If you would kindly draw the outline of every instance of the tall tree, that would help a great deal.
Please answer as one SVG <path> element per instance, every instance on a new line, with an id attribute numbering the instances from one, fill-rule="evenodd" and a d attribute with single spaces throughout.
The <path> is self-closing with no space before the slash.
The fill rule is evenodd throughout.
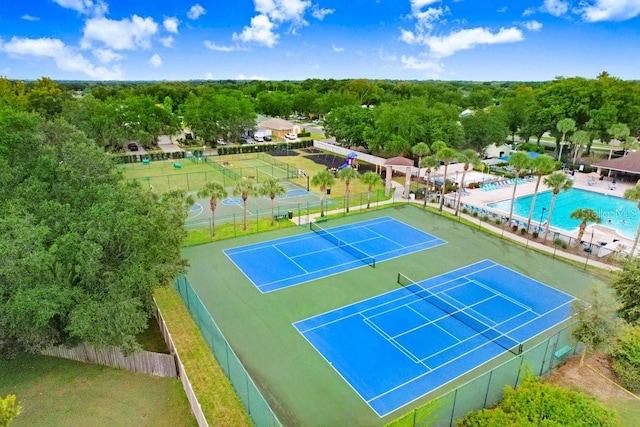
<path id="1" fill-rule="evenodd" d="M 237 181 L 233 189 L 233 194 L 236 196 L 240 195 L 243 201 L 243 230 L 246 231 L 247 229 L 247 201 L 250 196 L 255 196 L 257 193 L 257 189 L 254 181 L 250 179 L 243 178 Z"/>
<path id="2" fill-rule="evenodd" d="M 614 143 L 619 146 L 621 146 L 630 134 L 630 130 L 627 124 L 621 123 L 616 123 L 610 127 L 607 131 L 611 136 L 614 140 L 609 141 L 609 145 L 611 146 L 609 154 L 609 160 L 611 159 L 614 148 Z"/>
<path id="3" fill-rule="evenodd" d="M 458 162 L 463 163 L 463 171 L 459 190 L 460 192 L 464 191 L 465 185 L 465 180 L 466 174 L 471 166 L 475 166 L 482 163 L 480 157 L 475 150 L 471 149 L 466 149 L 461 151 L 457 154 L 456 159 Z M 459 214 L 461 202 L 461 198 L 462 197 L 458 196 L 458 203 L 456 204 L 456 208 L 455 215 L 458 216 Z"/>
<path id="4" fill-rule="evenodd" d="M 286 190 L 284 186 L 275 178 L 268 178 L 260 183 L 258 192 L 269 197 L 271 202 L 271 225 L 274 226 L 274 206 L 275 198 L 282 195 L 286 194 Z"/>
<path id="5" fill-rule="evenodd" d="M 439 209 L 442 213 L 444 202 L 444 198 L 446 191 L 447 173 L 448 165 L 453 161 L 454 161 L 458 153 L 455 149 L 448 147 L 442 143 L 436 142 L 435 141 L 433 149 L 435 150 L 437 149 L 435 156 L 444 166 L 444 174 L 441 194 L 441 198 L 439 206 Z"/>
<path id="6" fill-rule="evenodd" d="M 509 215 L 507 221 L 508 222 L 512 221 L 513 211 L 518 182 L 519 180 L 521 171 L 530 167 L 531 161 L 527 153 L 520 151 L 516 151 L 515 153 L 511 154 L 508 161 L 509 165 L 513 168 L 515 172 L 514 177 L 513 188 L 511 198 L 510 208 Z"/>
<path id="7" fill-rule="evenodd" d="M 579 226 L 579 232 L 577 236 L 576 246 L 576 250 L 579 250 L 585 230 L 589 222 L 590 223 L 601 223 L 602 221 L 597 212 L 592 209 L 588 208 L 579 208 L 570 213 L 570 218 L 580 220 L 581 222 Z"/>
<path id="8" fill-rule="evenodd" d="M 372 171 L 368 171 L 361 175 L 360 176 L 360 180 L 363 184 L 367 185 L 367 204 L 366 208 L 368 209 L 370 208 L 372 189 L 375 187 L 384 183 L 381 177 L 376 173 Z"/>
<path id="9" fill-rule="evenodd" d="M 422 158 L 427 155 L 431 155 L 431 150 L 429 146 L 424 142 L 418 142 L 418 143 L 414 145 L 411 149 L 412 153 L 417 156 L 418 156 L 418 167 L 421 168 Z"/>
<path id="10" fill-rule="evenodd" d="M 573 186 L 573 182 L 567 175 L 562 172 L 555 172 L 550 175 L 544 178 L 543 181 L 546 186 L 552 189 L 552 198 L 550 203 L 548 219 L 545 229 L 545 234 L 543 242 L 546 243 L 546 239 L 547 240 L 555 202 L 560 191 L 567 191 Z"/>
<path id="11" fill-rule="evenodd" d="M 556 126 L 557 130 L 561 133 L 562 137 L 558 148 L 558 160 L 561 160 L 562 151 L 567 134 L 576 130 L 576 121 L 570 118 L 566 118 L 559 121 Z"/>
<path id="12" fill-rule="evenodd" d="M 420 166 L 425 168 L 425 188 L 424 207 L 427 204 L 429 196 L 431 184 L 431 173 L 439 168 L 441 162 L 434 156 L 428 156 L 423 158 L 421 162 Z"/>
<path id="13" fill-rule="evenodd" d="M 529 213 L 527 220 L 527 233 L 529 229 L 534 212 L 536 200 L 539 190 L 539 186 L 542 180 L 543 176 L 550 174 L 557 169 L 558 165 L 554 158 L 547 155 L 540 155 L 532 160 L 531 165 L 533 172 L 537 177 L 536 184 L 532 198 Z"/>
<path id="14" fill-rule="evenodd" d="M 610 348 L 611 345 L 620 328 L 620 320 L 616 314 L 617 305 L 615 301 L 611 296 L 609 292 L 604 292 L 598 287 L 592 287 L 588 296 L 584 301 L 576 299 L 572 305 L 572 310 L 575 315 L 576 321 L 572 329 L 572 334 L 575 339 L 583 344 L 583 350 L 579 364 L 583 365 L 586 354 L 597 350 Z"/>
<path id="15" fill-rule="evenodd" d="M 345 209 L 348 214 L 350 207 L 350 185 L 351 181 L 358 178 L 359 174 L 354 168 L 347 166 L 340 170 L 338 176 L 345 184 Z"/>
<path id="16" fill-rule="evenodd" d="M 634 186 L 624 191 L 624 198 L 634 201 L 639 201 L 637 206 L 640 211 L 640 183 L 638 183 Z M 639 225 L 630 254 L 632 256 L 634 256 L 640 237 L 640 223 Z"/>
<path id="17" fill-rule="evenodd" d="M 332 188 L 334 184 L 335 179 L 333 174 L 329 170 L 323 169 L 314 175 L 311 180 L 311 184 L 314 186 L 319 187 L 320 193 L 320 216 L 323 217 L 324 215 L 324 205 L 326 190 Z"/>
<path id="18" fill-rule="evenodd" d="M 62 111 L 66 96 L 61 87 L 54 81 L 47 77 L 42 77 L 36 81 L 27 94 L 29 109 L 36 112 L 46 119 L 50 120 L 58 116 Z"/>
<path id="19" fill-rule="evenodd" d="M 629 257 L 622 261 L 622 270 L 618 273 L 618 277 L 610 285 L 614 292 L 616 299 L 619 302 L 618 313 L 621 318 L 630 323 L 637 325 L 640 321 L 640 263 L 637 258 Z"/>
<path id="20" fill-rule="evenodd" d="M 227 197 L 228 193 L 226 189 L 220 184 L 216 182 L 208 182 L 198 191 L 197 196 L 200 197 L 209 197 L 211 214 L 212 214 L 211 226 L 212 237 L 215 237 L 215 211 L 217 207 L 217 203 L 218 199 L 222 199 Z"/>
<path id="21" fill-rule="evenodd" d="M 572 135 L 571 140 L 573 144 L 573 153 L 572 157 L 573 159 L 572 163 L 575 164 L 577 163 L 578 159 L 581 154 L 583 146 L 586 147 L 590 145 L 592 140 L 591 134 L 587 131 L 583 130 L 578 130 Z"/>

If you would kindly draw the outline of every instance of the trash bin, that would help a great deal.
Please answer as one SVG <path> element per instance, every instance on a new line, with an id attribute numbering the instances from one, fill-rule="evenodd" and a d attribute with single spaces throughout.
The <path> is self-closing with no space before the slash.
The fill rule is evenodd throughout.
<path id="1" fill-rule="evenodd" d="M 293 213 L 292 211 L 288 211 L 288 219 L 292 219 L 293 217 Z"/>
<path id="2" fill-rule="evenodd" d="M 331 194 L 331 188 L 327 188 L 326 190 L 326 194 L 329 195 Z"/>

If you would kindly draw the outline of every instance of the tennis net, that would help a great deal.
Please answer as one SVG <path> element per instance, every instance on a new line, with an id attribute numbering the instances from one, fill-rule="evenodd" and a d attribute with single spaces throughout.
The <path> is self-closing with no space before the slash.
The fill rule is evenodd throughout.
<path id="1" fill-rule="evenodd" d="M 428 303 L 434 306 L 472 329 L 485 337 L 515 355 L 521 354 L 523 350 L 522 344 L 518 342 L 487 324 L 465 312 L 464 309 L 460 309 L 429 290 L 421 286 L 406 276 L 399 272 L 397 282 L 405 288 Z"/>
<path id="2" fill-rule="evenodd" d="M 319 235 L 332 243 L 351 255 L 357 258 L 363 262 L 375 268 L 375 258 L 358 249 L 352 245 L 340 239 L 336 236 L 327 230 L 323 228 L 315 223 L 311 222 L 310 225 L 310 229 Z"/>

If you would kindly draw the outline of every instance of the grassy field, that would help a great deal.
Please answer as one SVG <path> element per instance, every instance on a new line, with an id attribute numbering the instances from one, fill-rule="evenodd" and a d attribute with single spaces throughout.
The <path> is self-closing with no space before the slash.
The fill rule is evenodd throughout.
<path id="1" fill-rule="evenodd" d="M 11 426 L 192 426 L 197 426 L 179 379 L 162 378 L 115 369 L 45 356 L 25 355 L 9 361 L 0 360 L 0 395 L 16 394 L 23 410 Z"/>
<path id="2" fill-rule="evenodd" d="M 519 272 L 579 297 L 584 297 L 592 283 L 602 283 L 601 279 L 579 268 L 528 250 L 464 225 L 409 205 L 402 205 L 350 217 L 329 220 L 328 227 L 387 215 L 446 240 L 446 245 L 380 263 L 374 268 L 366 267 L 262 295 L 221 251 L 224 249 L 306 232 L 305 228 L 288 229 L 183 249 L 191 265 L 188 278 L 281 420 L 286 425 L 357 425 L 380 426 L 425 401 L 421 399 L 383 418 L 379 418 L 349 386 L 291 326 L 294 322 L 395 289 L 397 271 L 418 279 L 436 275 L 484 259 L 491 259 Z"/>

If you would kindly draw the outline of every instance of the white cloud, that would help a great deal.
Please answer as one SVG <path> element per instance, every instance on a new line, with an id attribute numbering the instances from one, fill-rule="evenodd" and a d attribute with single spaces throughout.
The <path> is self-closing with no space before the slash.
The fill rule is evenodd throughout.
<path id="1" fill-rule="evenodd" d="M 565 1 L 561 0 L 544 0 L 541 10 L 550 14 L 557 17 L 561 16 L 567 13 L 569 9 L 569 3 Z"/>
<path id="2" fill-rule="evenodd" d="M 536 13 L 536 9 L 534 8 L 528 8 L 523 11 L 522 16 L 525 17 L 532 15 Z"/>
<path id="3" fill-rule="evenodd" d="M 241 34 L 233 33 L 232 39 L 235 41 L 241 41 L 247 43 L 252 42 L 269 47 L 273 47 L 277 42 L 279 35 L 274 33 L 275 26 L 266 15 L 263 14 L 252 17 L 250 26 L 245 26 Z"/>
<path id="4" fill-rule="evenodd" d="M 187 16 L 189 19 L 196 20 L 201 16 L 205 14 L 206 14 L 206 10 L 199 4 L 194 4 L 189 10 L 187 13 Z"/>
<path id="5" fill-rule="evenodd" d="M 162 64 L 162 59 L 160 55 L 156 53 L 149 59 L 149 63 L 153 68 L 157 68 L 161 66 Z"/>
<path id="6" fill-rule="evenodd" d="M 543 25 L 543 24 L 535 20 L 531 20 L 533 21 L 528 21 L 523 23 L 523 25 L 527 30 L 534 31 L 538 31 L 542 29 Z"/>
<path id="7" fill-rule="evenodd" d="M 239 50 L 243 50 L 236 46 L 224 46 L 218 45 L 213 42 L 206 40 L 204 43 L 205 47 L 206 47 L 211 50 L 215 51 L 224 52 L 230 52 Z"/>
<path id="8" fill-rule="evenodd" d="M 339 53 L 344 52 L 345 49 L 343 47 L 339 47 L 335 45 L 332 45 L 332 49 L 334 52 L 338 52 Z"/>
<path id="9" fill-rule="evenodd" d="M 0 52 L 5 52 L 10 56 L 15 58 L 30 57 L 52 59 L 60 70 L 71 72 L 80 72 L 92 78 L 103 80 L 121 79 L 123 75 L 119 67 L 115 66 L 109 68 L 96 66 L 79 53 L 72 48 L 67 46 L 59 39 L 44 38 L 34 39 L 14 37 L 8 42 L 0 45 Z"/>
<path id="10" fill-rule="evenodd" d="M 312 5 L 311 1 L 305 0 L 254 0 L 255 9 L 258 13 L 266 15 L 273 21 L 278 22 L 291 22 L 301 24 L 306 24 L 303 17 L 305 12 Z"/>
<path id="11" fill-rule="evenodd" d="M 424 71 L 430 71 L 436 73 L 440 73 L 443 69 L 442 63 L 431 61 L 423 61 L 419 59 L 412 56 L 401 55 L 401 61 L 403 65 L 403 68 L 408 69 Z"/>
<path id="12" fill-rule="evenodd" d="M 640 15 L 640 0 L 592 0 L 590 1 L 582 1 L 576 12 L 580 14 L 583 20 L 589 22 L 616 21 L 623 21 L 635 18 Z"/>
<path id="13" fill-rule="evenodd" d="M 166 36 L 168 37 L 160 38 L 159 40 L 162 45 L 169 48 L 173 46 L 174 38 L 171 36 Z"/>
<path id="14" fill-rule="evenodd" d="M 207 80 L 213 80 L 214 78 L 214 74 L 210 72 L 206 72 L 204 75 L 204 78 Z"/>
<path id="15" fill-rule="evenodd" d="M 157 33 L 158 29 L 158 25 L 151 17 L 143 18 L 133 14 L 132 19 L 126 18 L 118 21 L 109 19 L 102 17 L 88 19 L 85 24 L 83 38 L 81 42 L 82 47 L 86 48 L 91 46 L 93 41 L 103 42 L 107 47 L 118 50 L 141 48 L 147 49 L 151 47 L 151 37 Z"/>
<path id="16" fill-rule="evenodd" d="M 501 28 L 497 33 L 493 33 L 487 29 L 481 28 L 466 29 L 451 33 L 449 35 L 441 37 L 435 36 L 429 36 L 423 37 L 422 42 L 429 47 L 432 55 L 439 58 L 450 56 L 458 51 L 472 48 L 479 45 L 486 45 L 521 41 L 524 39 L 521 29 L 513 28 Z"/>
<path id="17" fill-rule="evenodd" d="M 321 8 L 317 5 L 313 5 L 311 15 L 315 18 L 319 20 L 323 20 L 325 16 L 335 13 L 335 9 L 331 9 Z"/>
<path id="18" fill-rule="evenodd" d="M 441 0 L 411 0 L 411 8 L 412 12 L 414 15 L 418 13 L 422 10 L 423 7 L 439 2 Z"/>
<path id="19" fill-rule="evenodd" d="M 21 17 L 22 20 L 33 21 L 39 21 L 40 19 L 41 18 L 37 17 L 27 14 L 23 15 Z"/>
<path id="20" fill-rule="evenodd" d="M 178 34 L 178 26 L 180 22 L 177 18 L 173 17 L 169 17 L 171 18 L 165 18 L 163 22 L 163 25 L 166 30 L 171 33 Z"/>
<path id="21" fill-rule="evenodd" d="M 119 61 L 125 58 L 124 57 L 110 49 L 98 48 L 92 51 L 92 53 L 100 62 L 107 63 L 114 61 Z"/>
<path id="22" fill-rule="evenodd" d="M 508 11 L 508 7 L 506 6 L 503 7 L 498 9 L 497 12 L 500 13 L 504 13 Z"/>
<path id="23" fill-rule="evenodd" d="M 108 5 L 102 0 L 96 0 L 95 2 L 91 0 L 52 0 L 63 8 L 71 9 L 83 14 L 87 15 L 96 16 L 102 16 L 106 14 L 108 10 Z"/>
<path id="24" fill-rule="evenodd" d="M 264 77 L 260 76 L 253 75 L 255 76 L 246 76 L 242 73 L 237 76 L 236 80 L 268 80 Z"/>

